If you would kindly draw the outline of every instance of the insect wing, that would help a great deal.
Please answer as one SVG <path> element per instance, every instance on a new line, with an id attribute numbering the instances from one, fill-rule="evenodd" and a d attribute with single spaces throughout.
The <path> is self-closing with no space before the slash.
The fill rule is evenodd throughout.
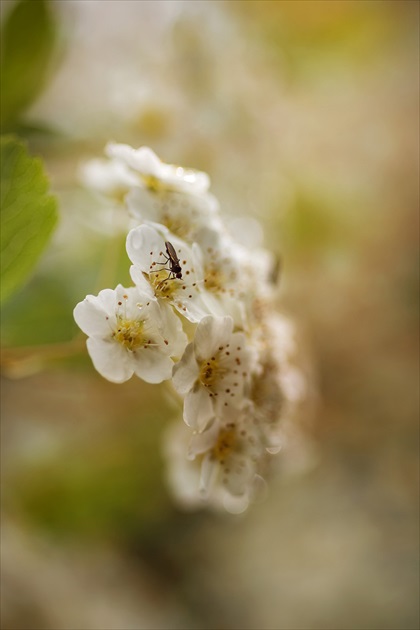
<path id="1" fill-rule="evenodd" d="M 179 266 L 179 260 L 174 247 L 173 246 L 169 241 L 166 241 L 165 244 L 166 250 L 169 257 L 173 265 L 178 266 Z"/>
<path id="2" fill-rule="evenodd" d="M 176 278 L 181 279 L 182 277 L 182 269 L 177 255 L 175 249 L 172 244 L 168 240 L 165 243 L 166 250 L 169 258 L 169 264 L 171 272 L 175 275 Z"/>

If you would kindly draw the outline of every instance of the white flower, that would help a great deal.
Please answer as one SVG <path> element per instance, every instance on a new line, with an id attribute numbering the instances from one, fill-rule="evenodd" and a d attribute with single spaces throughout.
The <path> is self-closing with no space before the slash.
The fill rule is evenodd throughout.
<path id="1" fill-rule="evenodd" d="M 163 456 L 166 461 L 165 472 L 168 486 L 180 505 L 187 509 L 194 509 L 205 506 L 206 501 L 205 497 L 201 496 L 199 491 L 200 477 L 200 463 L 199 458 L 192 460 L 187 458 L 188 449 L 191 438 L 191 431 L 180 418 L 170 424 L 165 431 L 163 439 Z"/>
<path id="2" fill-rule="evenodd" d="M 140 178 L 123 163 L 115 160 L 98 159 L 94 159 L 87 162 L 80 167 L 79 177 L 83 184 L 97 192 L 122 202 L 129 190 L 140 185 Z"/>
<path id="3" fill-rule="evenodd" d="M 146 188 L 156 191 L 163 190 L 187 192 L 197 194 L 205 193 L 209 189 L 210 181 L 208 175 L 203 172 L 174 165 L 163 163 L 149 147 L 142 147 L 135 149 L 125 144 L 108 143 L 105 150 L 109 157 L 119 160 L 127 166 L 137 172 L 140 176 L 143 184 Z"/>
<path id="4" fill-rule="evenodd" d="M 251 250 L 237 243 L 232 252 L 237 264 L 241 270 L 242 288 L 242 295 L 247 306 L 251 308 L 255 299 L 271 300 L 274 296 L 275 286 L 272 281 L 272 276 L 275 271 L 277 262 L 273 254 L 264 248 L 255 248 Z"/>
<path id="5" fill-rule="evenodd" d="M 171 377 L 173 362 L 171 357 L 178 357 L 185 347 L 187 339 L 182 330 L 180 321 L 173 312 L 160 309 L 159 304 L 134 287 L 125 288 L 119 284 L 115 290 L 109 289 L 102 290 L 97 296 L 89 295 L 74 308 L 74 320 L 88 336 L 87 347 L 94 365 L 98 372 L 107 379 L 116 383 L 124 382 L 134 374 L 149 383 L 159 383 Z"/>
<path id="6" fill-rule="evenodd" d="M 184 420 L 186 424 L 199 431 L 204 430 L 212 418 L 216 415 L 220 415 L 225 408 L 241 408 L 245 401 L 245 387 L 249 379 L 250 369 L 250 361 L 245 339 L 243 333 L 233 332 L 233 319 L 228 316 L 224 317 L 206 316 L 198 324 L 193 342 L 188 345 L 179 363 L 174 366 L 173 378 L 174 386 L 180 394 L 185 395 L 184 406 Z"/>
<path id="7" fill-rule="evenodd" d="M 188 455 L 191 460 L 201 455 L 201 470 L 199 490 L 202 496 L 207 497 L 211 495 L 215 487 L 222 485 L 228 493 L 234 496 L 245 496 L 249 499 L 260 459 L 265 454 L 258 426 L 247 409 L 220 419 L 215 419 L 208 429 L 201 433 L 197 433 L 193 435 L 189 446 Z"/>
<path id="8" fill-rule="evenodd" d="M 297 357 L 296 331 L 291 321 L 280 314 L 269 312 L 264 315 L 260 328 L 261 341 L 260 362 L 261 372 L 253 376 L 252 386 L 249 391 L 255 415 L 266 436 L 267 451 L 275 453 L 281 449 L 284 442 L 284 433 L 285 423 L 292 424 L 298 407 L 307 395 L 307 383 L 302 370 L 295 365 Z"/>
<path id="9" fill-rule="evenodd" d="M 195 266 L 201 275 L 202 299 L 211 314 L 222 316 L 223 315 L 231 315 L 237 327 L 244 328 L 245 310 L 243 304 L 243 291 L 244 285 L 242 272 L 235 255 L 236 243 L 224 232 L 207 228 L 203 228 L 196 234 L 197 242 L 192 245 Z"/>
<path id="10" fill-rule="evenodd" d="M 232 513 L 239 513 L 244 511 L 264 483 L 258 472 L 266 457 L 258 428 L 246 409 L 235 413 L 231 419 L 214 419 L 208 429 L 201 433 L 192 433 L 185 424 L 177 422 L 167 430 L 164 442 L 164 452 L 167 462 L 167 478 L 172 491 L 180 503 L 187 508 L 195 508 L 206 505 L 218 509 L 225 509 Z"/>
<path id="11" fill-rule="evenodd" d="M 171 305 L 190 321 L 198 323 L 208 312 L 201 299 L 196 272 L 193 265 L 191 251 L 189 247 L 181 240 L 171 235 L 161 226 L 160 232 L 150 225 L 142 225 L 129 232 L 127 239 L 127 253 L 133 264 L 130 271 L 133 282 L 151 298 L 158 299 L 162 306 Z M 166 242 L 169 241 L 174 248 L 179 259 L 181 278 L 171 272 L 171 262 L 168 258 Z"/>
<path id="12" fill-rule="evenodd" d="M 196 239 L 197 232 L 204 227 L 210 227 L 217 230 L 222 230 L 222 223 L 218 211 L 218 205 L 216 199 L 208 193 L 198 195 L 185 192 L 162 190 L 153 190 L 143 187 L 137 187 L 130 192 L 126 199 L 127 205 L 131 216 L 139 222 L 147 221 L 164 225 L 171 233 L 191 243 Z"/>

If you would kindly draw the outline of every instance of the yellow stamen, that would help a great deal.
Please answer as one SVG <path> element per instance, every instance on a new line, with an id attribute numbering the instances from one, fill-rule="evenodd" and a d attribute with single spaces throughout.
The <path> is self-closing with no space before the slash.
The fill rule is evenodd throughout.
<path id="1" fill-rule="evenodd" d="M 144 325 L 144 321 L 132 320 L 128 320 L 118 317 L 117 322 L 118 322 L 118 326 L 113 335 L 116 341 L 117 341 L 127 349 L 133 351 L 142 346 L 148 343 L 143 331 Z"/>
<path id="2" fill-rule="evenodd" d="M 203 362 L 200 369 L 199 380 L 206 388 L 210 388 L 225 374 L 227 370 L 221 367 L 216 356 Z"/>
<path id="3" fill-rule="evenodd" d="M 205 287 L 208 291 L 215 292 L 219 292 L 223 291 L 225 286 L 226 280 L 224 273 L 218 268 L 214 266 L 206 267 L 205 274 Z"/>
<path id="4" fill-rule="evenodd" d="M 165 189 L 165 184 L 158 178 L 152 175 L 141 175 L 142 179 L 146 187 L 150 190 L 154 192 L 157 192 Z"/>
<path id="5" fill-rule="evenodd" d="M 174 294 L 179 288 L 179 280 L 175 278 L 169 278 L 170 272 L 166 269 L 162 269 L 154 273 L 149 273 L 149 280 L 153 288 L 156 297 L 165 298 L 172 298 Z"/>
<path id="6" fill-rule="evenodd" d="M 169 230 L 172 233 L 183 239 L 188 238 L 192 230 L 191 225 L 186 221 L 179 218 L 175 218 L 169 214 L 164 214 L 161 218 L 162 222 Z"/>

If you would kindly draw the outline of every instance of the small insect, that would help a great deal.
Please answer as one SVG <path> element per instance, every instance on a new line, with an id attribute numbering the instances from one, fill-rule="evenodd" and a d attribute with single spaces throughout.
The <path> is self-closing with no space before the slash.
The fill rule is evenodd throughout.
<path id="1" fill-rule="evenodd" d="M 153 263 L 153 265 L 158 264 L 168 265 L 168 267 L 164 266 L 160 269 L 151 271 L 148 273 L 158 273 L 166 269 L 169 273 L 168 277 L 163 280 L 159 283 L 159 286 L 163 285 L 164 283 L 172 278 L 182 279 L 182 268 L 174 247 L 169 241 L 165 241 L 165 245 L 167 256 L 162 251 L 161 253 L 165 258 L 165 263 Z"/>
<path id="2" fill-rule="evenodd" d="M 182 270 L 179 259 L 173 246 L 169 241 L 165 241 L 165 246 L 167 254 L 167 258 L 166 262 L 168 262 L 170 269 L 169 268 L 170 273 L 174 275 L 177 279 L 182 279 Z"/>

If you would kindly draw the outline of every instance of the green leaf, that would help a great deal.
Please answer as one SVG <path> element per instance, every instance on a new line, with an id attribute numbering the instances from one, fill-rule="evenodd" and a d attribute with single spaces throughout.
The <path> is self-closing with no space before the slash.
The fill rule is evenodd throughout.
<path id="1" fill-rule="evenodd" d="M 42 161 L 29 155 L 23 143 L 10 136 L 1 138 L 1 233 L 0 238 L 1 280 L 0 301 L 2 302 L 24 283 L 32 271 L 51 235 L 57 220 L 57 203 L 55 198 L 48 194 L 49 185 L 43 169 Z"/>
<path id="2" fill-rule="evenodd" d="M 42 0 L 21 0 L 12 9 L 6 20 L 2 29 L 1 82 L 1 109 L 2 129 L 10 130 L 26 108 L 30 105 L 44 88 L 51 68 L 51 60 L 56 41 L 56 31 L 48 2 Z"/>

